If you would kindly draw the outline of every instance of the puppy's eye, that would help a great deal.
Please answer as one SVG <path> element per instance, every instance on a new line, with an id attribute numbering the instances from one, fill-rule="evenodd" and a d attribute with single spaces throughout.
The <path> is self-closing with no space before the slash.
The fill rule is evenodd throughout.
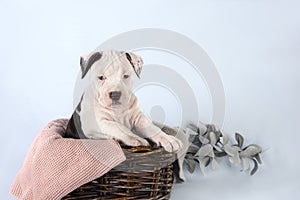
<path id="1" fill-rule="evenodd" d="M 104 80 L 105 78 L 105 77 L 101 75 L 101 76 L 98 77 L 99 80 Z"/>
<path id="2" fill-rule="evenodd" d="M 122 77 L 125 79 L 129 78 L 129 75 L 126 74 Z"/>

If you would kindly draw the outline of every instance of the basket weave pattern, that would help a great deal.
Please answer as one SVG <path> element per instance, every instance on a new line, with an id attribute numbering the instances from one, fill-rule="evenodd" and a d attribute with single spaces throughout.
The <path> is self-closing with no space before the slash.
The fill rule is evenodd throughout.
<path id="1" fill-rule="evenodd" d="M 117 200 L 124 199 L 169 199 L 174 178 L 173 175 L 173 166 L 172 164 L 175 160 L 175 154 L 167 152 L 162 148 L 140 147 L 123 147 L 123 150 L 127 159 L 122 163 L 101 177 L 94 180 L 78 188 L 63 198 L 65 200 L 91 199 L 95 200 L 106 199 L 113 199 Z"/>

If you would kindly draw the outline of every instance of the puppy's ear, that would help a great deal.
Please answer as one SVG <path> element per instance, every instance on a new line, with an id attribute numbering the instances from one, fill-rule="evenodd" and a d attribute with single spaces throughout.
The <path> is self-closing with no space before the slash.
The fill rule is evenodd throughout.
<path id="1" fill-rule="evenodd" d="M 100 60 L 100 59 L 102 56 L 102 52 L 94 52 L 87 54 L 80 57 L 80 64 L 82 73 L 82 77 L 81 78 L 83 79 L 91 67 L 96 61 Z"/>
<path id="2" fill-rule="evenodd" d="M 142 58 L 140 56 L 133 53 L 126 53 L 126 56 L 128 60 L 131 64 L 135 72 L 138 77 L 139 78 L 140 78 L 141 70 L 142 70 L 143 62 Z"/>

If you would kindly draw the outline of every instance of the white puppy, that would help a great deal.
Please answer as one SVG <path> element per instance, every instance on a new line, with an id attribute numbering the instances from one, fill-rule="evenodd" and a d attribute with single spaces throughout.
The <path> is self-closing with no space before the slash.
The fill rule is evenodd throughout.
<path id="1" fill-rule="evenodd" d="M 136 97 L 132 92 L 134 74 L 140 77 L 143 62 L 141 57 L 133 53 L 117 51 L 101 51 L 93 52 L 81 58 L 80 62 L 83 79 L 89 71 L 91 82 L 82 97 L 80 102 L 70 120 L 66 131 L 67 137 L 99 139 L 115 139 L 124 143 L 130 146 L 148 145 L 146 138 L 148 138 L 159 146 L 163 146 L 168 152 L 177 151 L 182 148 L 182 143 L 174 137 L 166 134 L 159 128 L 153 124 L 151 120 L 142 112 Z"/>

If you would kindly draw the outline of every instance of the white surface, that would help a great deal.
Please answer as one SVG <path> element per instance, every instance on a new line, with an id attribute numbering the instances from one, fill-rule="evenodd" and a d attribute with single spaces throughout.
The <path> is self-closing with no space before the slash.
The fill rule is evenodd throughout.
<path id="1" fill-rule="evenodd" d="M 52 119 L 71 116 L 73 100 L 73 89 L 79 69 L 79 55 L 95 48 L 105 40 L 117 34 L 137 28 L 160 28 L 173 30 L 188 36 L 202 46 L 215 63 L 222 78 L 226 96 L 226 115 L 224 129 L 232 135 L 237 130 L 244 134 L 248 143 L 254 142 L 271 149 L 262 156 L 264 163 L 255 176 L 251 177 L 244 173 L 240 173 L 238 168 L 229 168 L 222 164 L 220 171 L 211 172 L 205 177 L 198 173 L 188 177 L 188 182 L 175 186 L 171 199 L 221 199 L 225 200 L 246 199 L 300 199 L 299 143 L 300 83 L 300 26 L 299 1 L 284 0 L 278 1 L 231 0 L 227 1 L 216 0 L 198 1 L 162 1 L 158 0 L 148 1 L 84 1 L 32 1 L 1 0 L 0 5 L 1 39 L 0 48 L 1 68 L 0 91 L 1 98 L 0 131 L 2 138 L 0 148 L 0 199 L 15 199 L 7 194 L 12 180 L 22 164 L 27 151 L 32 141 L 41 128 Z"/>

